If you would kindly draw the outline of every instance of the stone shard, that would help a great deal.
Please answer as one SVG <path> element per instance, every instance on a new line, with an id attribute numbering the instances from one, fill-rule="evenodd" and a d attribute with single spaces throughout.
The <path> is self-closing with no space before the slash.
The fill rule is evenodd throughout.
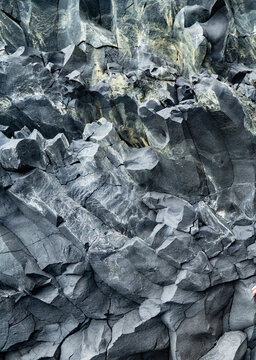
<path id="1" fill-rule="evenodd" d="M 62 165 L 63 164 L 63 160 L 68 156 L 68 152 L 67 150 L 69 146 L 68 140 L 67 139 L 64 134 L 57 134 L 53 139 L 46 141 L 45 148 L 46 153 L 50 160 L 53 165 L 58 166 Z"/>
<path id="2" fill-rule="evenodd" d="M 254 321 L 253 319 L 254 315 L 252 316 L 255 312 L 255 306 L 251 292 L 252 284 L 253 286 L 256 277 L 250 277 L 250 278 L 243 280 L 238 281 L 235 286 L 235 290 L 234 297 L 230 313 L 230 330 L 234 331 L 247 328 L 253 325 Z"/>
<path id="3" fill-rule="evenodd" d="M 232 331 L 230 332 L 226 332 L 218 341 L 215 347 L 211 350 L 204 356 L 199 359 L 204 360 L 217 360 L 222 359 L 224 354 L 227 360 L 238 360 L 243 359 L 244 353 L 245 355 L 247 345 L 246 336 L 243 332 L 239 331 Z"/>
<path id="4" fill-rule="evenodd" d="M 164 322 L 170 330 L 170 353 L 173 358 L 176 359 L 186 360 L 189 356 L 194 359 L 198 359 L 210 350 L 215 345 L 216 341 L 222 333 L 222 321 L 223 313 L 233 294 L 233 290 L 232 286 L 225 286 L 222 285 L 212 288 L 204 294 L 195 302 L 186 308 L 175 307 L 162 316 Z M 173 314 L 174 318 L 170 319 L 169 315 Z M 177 314 L 173 312 L 177 310 Z"/>
<path id="5" fill-rule="evenodd" d="M 50 360 L 57 360 L 58 358 L 58 345 L 53 342 L 39 342 L 36 346 L 25 348 L 19 351 L 15 351 L 8 353 L 7 352 L 6 359 L 9 360 L 40 360 L 46 357 Z"/>
<path id="6" fill-rule="evenodd" d="M 45 160 L 42 153 L 42 150 L 39 145 L 35 140 L 31 139 L 20 139 L 14 140 L 10 140 L 0 147 L 0 163 L 3 168 L 7 170 L 16 171 L 25 171 L 35 167 L 44 169 L 46 166 Z"/>
<path id="7" fill-rule="evenodd" d="M 178 274 L 176 281 L 177 286 L 183 289 L 187 290 L 198 291 L 202 291 L 206 290 L 209 286 L 210 284 L 210 280 L 209 275 L 205 274 L 200 274 L 194 273 L 188 270 L 181 270 Z"/>
<path id="8" fill-rule="evenodd" d="M 153 284 L 154 277 L 147 277 L 142 273 L 138 271 L 138 266 L 129 261 L 126 255 L 126 247 L 121 247 L 126 243 L 128 239 L 124 237 L 119 237 L 119 234 L 111 234 L 108 239 L 106 238 L 96 242 L 91 246 L 89 256 L 91 265 L 96 274 L 109 286 L 124 296 L 136 302 L 140 303 L 147 298 L 160 298 L 161 296 L 162 288 L 157 284 Z M 123 269 L 129 269 L 129 277 L 126 276 L 126 270 Z M 144 266 L 144 273 L 146 269 Z M 117 251 L 118 247 L 120 251 Z"/>
<path id="9" fill-rule="evenodd" d="M 121 351 L 124 357 L 133 354 L 145 352 L 147 350 L 160 350 L 165 348 L 169 343 L 168 331 L 158 318 L 147 318 L 140 317 L 143 313 L 136 310 L 127 314 L 113 325 L 112 330 L 112 337 L 108 349 L 108 359 L 119 359 Z"/>
<path id="10" fill-rule="evenodd" d="M 128 172 L 141 184 L 145 183 L 147 180 L 147 178 L 149 182 L 151 177 L 153 179 L 154 175 L 157 171 L 157 166 L 159 162 L 157 156 L 154 152 L 150 147 L 146 147 L 141 149 L 132 149 L 129 154 L 125 159 L 124 164 Z"/>
<path id="11" fill-rule="evenodd" d="M 167 261 L 173 266 L 177 268 L 180 268 L 182 264 L 187 262 L 193 259 L 195 255 L 195 253 L 192 245 L 193 239 L 190 234 L 186 234 L 178 232 L 172 236 L 167 238 L 160 247 L 157 248 L 157 254 L 161 257 Z"/>
<path id="12" fill-rule="evenodd" d="M 152 209 L 157 210 L 157 214 L 156 221 L 159 223 L 163 223 L 175 229 L 189 233 L 195 222 L 197 218 L 196 213 L 192 205 L 186 201 L 177 197 L 159 193 L 154 192 L 150 192 L 145 195 L 143 199 L 144 203 Z"/>
<path id="13" fill-rule="evenodd" d="M 80 360 L 84 359 L 89 360 L 96 359 L 100 359 L 104 358 L 104 355 L 111 340 L 111 329 L 106 321 L 96 320 L 92 320 L 86 330 L 79 331 L 68 337 L 63 343 L 61 347 L 60 360 L 67 360 L 74 359 Z"/>
<path id="14" fill-rule="evenodd" d="M 125 247 L 125 251 L 127 251 L 127 257 L 134 267 L 147 278 L 151 280 L 154 283 L 162 285 L 168 285 L 174 282 L 176 277 L 176 268 L 170 265 L 169 262 L 157 255 L 155 251 L 138 238 L 132 241 L 128 241 Z"/>

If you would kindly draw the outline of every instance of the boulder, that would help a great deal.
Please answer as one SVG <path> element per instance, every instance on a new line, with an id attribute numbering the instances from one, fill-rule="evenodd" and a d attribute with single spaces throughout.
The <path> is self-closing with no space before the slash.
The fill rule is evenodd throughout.
<path id="1" fill-rule="evenodd" d="M 35 140 L 31 139 L 12 139 L 0 147 L 0 163 L 3 168 L 7 170 L 16 171 L 24 171 L 28 170 L 32 168 L 38 168 L 45 169 L 46 165 L 44 156 L 43 155 L 42 150 L 39 145 Z"/>

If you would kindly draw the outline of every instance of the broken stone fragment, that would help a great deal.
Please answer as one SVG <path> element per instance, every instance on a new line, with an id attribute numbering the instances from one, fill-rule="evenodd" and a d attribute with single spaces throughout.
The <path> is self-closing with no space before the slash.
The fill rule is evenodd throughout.
<path id="1" fill-rule="evenodd" d="M 176 359 L 187 360 L 189 357 L 193 359 L 198 359 L 210 350 L 215 345 L 216 341 L 220 336 L 222 332 L 222 321 L 223 311 L 229 303 L 230 299 L 232 298 L 233 290 L 232 286 L 226 286 L 220 285 L 202 293 L 194 293 L 196 294 L 201 294 L 197 301 L 194 300 L 190 306 L 183 308 L 184 314 L 181 309 L 175 307 L 178 312 L 177 316 L 174 315 L 174 321 L 171 320 L 168 314 L 163 318 L 170 331 L 170 354 Z M 189 297 L 189 292 L 183 290 L 185 295 L 186 292 Z"/>
<path id="2" fill-rule="evenodd" d="M 125 165 L 128 171 L 140 171 L 147 170 L 149 171 L 155 168 L 158 163 L 158 160 L 152 149 L 148 147 L 144 147 L 146 148 L 138 149 L 132 149 L 127 157 L 125 161 Z"/>
<path id="3" fill-rule="evenodd" d="M 120 357 L 120 353 L 127 357 L 133 354 L 145 352 L 147 350 L 153 350 L 155 345 L 155 350 L 165 349 L 169 343 L 169 339 L 168 332 L 166 328 L 159 318 L 155 317 L 147 319 L 143 318 L 138 310 L 134 310 L 125 315 L 112 326 L 112 337 L 108 349 L 108 359 L 118 360 Z"/>
<path id="4" fill-rule="evenodd" d="M 180 77 L 176 80 L 177 92 L 178 101 L 180 102 L 185 100 L 192 99 L 193 99 L 194 95 L 193 91 L 189 82 L 185 79 Z"/>
<path id="5" fill-rule="evenodd" d="M 24 348 L 20 350 L 7 353 L 6 355 L 6 359 L 9 360 L 40 360 L 45 357 L 46 357 L 50 360 L 57 360 L 58 352 L 59 345 L 53 342 L 38 342 L 35 346 Z"/>
<path id="6" fill-rule="evenodd" d="M 157 112 L 158 115 L 162 117 L 166 120 L 169 120 L 174 121 L 181 124 L 183 122 L 184 118 L 184 117 L 181 111 L 175 106 L 171 107 L 167 107 Z"/>
<path id="7" fill-rule="evenodd" d="M 248 255 L 248 259 L 253 259 L 253 261 L 255 260 L 256 256 L 256 244 L 254 243 L 250 245 L 247 248 Z"/>
<path id="8" fill-rule="evenodd" d="M 169 305 L 170 309 L 164 313 L 161 317 L 162 320 L 165 325 L 172 331 L 176 331 L 179 326 L 181 323 L 185 318 L 185 313 L 186 309 L 191 305 L 186 305 L 186 306 L 178 304 L 172 303 Z"/>
<path id="9" fill-rule="evenodd" d="M 227 39 L 228 22 L 228 14 L 227 9 L 223 1 L 224 6 L 217 11 L 209 20 L 201 25 L 204 31 L 204 35 L 211 44 L 211 55 L 212 61 L 219 62 L 223 60 L 225 52 L 225 47 Z"/>
<path id="10" fill-rule="evenodd" d="M 250 260 L 246 260 L 235 264 L 237 272 L 239 276 L 239 278 L 244 279 L 248 278 L 255 275 L 256 273 L 256 268 L 254 262 Z"/>
<path id="11" fill-rule="evenodd" d="M 25 126 L 20 130 L 15 132 L 14 131 L 14 136 L 16 139 L 20 139 L 24 138 L 29 137 L 29 136 L 31 133 L 29 129 Z"/>
<path id="12" fill-rule="evenodd" d="M 157 213 L 156 221 L 159 223 L 163 223 L 175 229 L 189 233 L 196 219 L 196 215 L 193 207 L 189 204 L 183 204 L 177 199 L 173 198 L 173 201 L 169 201 L 168 208 L 161 209 Z"/>
<path id="13" fill-rule="evenodd" d="M 59 166 L 63 165 L 63 162 L 68 155 L 69 142 L 64 134 L 57 134 L 53 139 L 49 140 L 46 141 L 45 148 L 46 153 L 48 156 L 51 162 L 54 166 Z"/>
<path id="14" fill-rule="evenodd" d="M 157 172 L 158 164 L 159 166 L 159 161 L 157 155 L 152 148 L 148 147 L 143 147 L 145 148 L 135 149 L 136 148 L 131 149 L 129 153 L 126 157 L 124 163 L 126 169 L 139 184 L 146 184 L 150 185 L 151 181 Z"/>
<path id="15" fill-rule="evenodd" d="M 176 268 L 170 265 L 168 261 L 165 260 L 156 254 L 155 250 L 148 246 L 141 240 L 138 238 L 134 238 L 125 245 L 124 250 L 127 254 L 126 256 L 135 267 L 140 272 L 154 283 L 161 285 L 168 285 L 174 282 L 176 277 Z"/>
<path id="16" fill-rule="evenodd" d="M 202 251 L 198 251 L 198 252 L 194 258 L 190 261 L 189 262 L 182 265 L 182 268 L 194 272 L 192 273 L 205 274 L 210 274 L 212 271 L 212 266 L 206 254 Z"/>
<path id="17" fill-rule="evenodd" d="M 106 352 L 109 344 L 111 340 L 111 329 L 106 321 L 98 320 L 92 320 L 86 330 L 81 330 L 68 337 L 63 343 L 61 347 L 60 360 L 68 360 L 72 359 L 81 360 L 86 360 L 101 359 Z"/>
<path id="18" fill-rule="evenodd" d="M 8 14 L 2 11 L 1 10 L 0 16 L 1 28 L 0 26 L 1 32 L 0 40 L 3 46 L 3 44 L 4 44 L 8 53 L 13 53 L 18 48 L 26 45 L 26 41 L 24 32 L 20 26 L 16 23 L 12 17 L 8 16 Z"/>
<path id="19" fill-rule="evenodd" d="M 176 233 L 166 239 L 161 246 L 156 249 L 157 254 L 168 262 L 173 266 L 179 269 L 183 263 L 187 262 L 193 259 L 195 255 L 195 251 L 196 251 L 193 247 L 193 238 L 188 234 L 180 232 L 176 232 Z"/>
<path id="20" fill-rule="evenodd" d="M 166 122 L 163 118 L 158 115 L 159 109 L 163 108 L 154 101 L 150 101 L 141 105 L 138 110 L 140 116 L 146 128 L 146 134 L 150 145 L 154 148 L 160 149 L 164 149 L 167 145 L 170 139 Z"/>
<path id="21" fill-rule="evenodd" d="M 239 331 L 232 331 L 224 333 L 218 341 L 214 348 L 208 352 L 205 356 L 201 357 L 200 360 L 222 360 L 224 355 L 226 360 L 239 360 L 243 359 L 243 357 L 246 351 L 247 345 L 246 336 L 243 332 Z"/>
<path id="22" fill-rule="evenodd" d="M 34 331 L 35 327 L 35 324 L 32 316 L 30 315 L 21 320 L 18 324 L 15 324 L 9 327 L 8 339 L 2 351 L 6 351 L 14 345 L 24 342 L 26 342 Z"/>
<path id="23" fill-rule="evenodd" d="M 187 291 L 180 288 L 175 284 L 174 284 L 163 287 L 163 291 L 161 297 L 161 303 L 164 304 L 173 304 L 171 303 L 180 304 L 192 304 L 202 299 L 203 295 L 198 292 L 191 291 Z"/>
<path id="24" fill-rule="evenodd" d="M 254 276 L 247 279 L 237 281 L 235 285 L 235 291 L 231 309 L 230 312 L 230 317 L 229 321 L 230 325 L 230 330 L 234 331 L 238 330 L 242 330 L 251 326 L 255 323 L 253 319 L 255 315 L 255 303 L 254 303 L 251 289 L 255 283 L 256 278 Z"/>
<path id="25" fill-rule="evenodd" d="M 194 73 L 199 72 L 206 54 L 207 48 L 207 41 L 204 35 L 203 29 L 200 23 L 195 21 L 190 27 L 185 27 L 186 23 L 186 15 L 190 13 L 185 9 L 190 7 L 186 7 L 179 11 L 175 18 L 173 26 L 173 32 L 178 41 L 178 46 L 181 52 L 180 59 L 181 65 L 185 74 L 189 77 Z"/>
<path id="26" fill-rule="evenodd" d="M 120 141 L 120 140 L 112 123 L 108 122 L 105 118 L 102 118 L 96 122 L 86 125 L 85 130 L 84 128 L 83 136 L 84 140 L 89 140 L 93 142 L 100 143 L 111 146 L 116 142 Z"/>
<path id="27" fill-rule="evenodd" d="M 36 140 L 30 139 L 12 139 L 0 147 L 0 163 L 3 168 L 10 171 L 25 171 L 35 167 L 38 168 L 45 169 L 46 164 L 43 155 L 42 151 L 39 145 Z"/>
<path id="28" fill-rule="evenodd" d="M 210 280 L 209 275 L 205 274 L 200 274 L 192 272 L 188 270 L 181 270 L 178 274 L 175 284 L 179 287 L 185 290 L 199 291 L 203 291 L 210 287 Z"/>
<path id="29" fill-rule="evenodd" d="M 101 280 L 120 294 L 135 302 L 140 303 L 147 298 L 158 299 L 161 297 L 162 290 L 161 286 L 152 282 L 152 277 L 146 277 L 138 270 L 139 264 L 134 264 L 128 260 L 127 251 L 124 245 L 129 240 L 123 236 L 119 238 L 118 234 L 111 234 L 109 236 L 94 242 L 89 251 L 89 257 L 92 268 Z M 129 269 L 129 276 L 127 276 L 126 270 Z M 143 271 L 148 270 L 144 266 Z"/>
<path id="30" fill-rule="evenodd" d="M 233 281 L 234 280 L 238 279 L 238 275 L 234 264 L 231 257 L 221 255 L 218 257 L 214 258 L 210 260 L 210 262 L 213 268 L 213 270 L 211 274 L 211 282 L 212 286 L 225 282 Z"/>
<path id="31" fill-rule="evenodd" d="M 8 172 L 5 170 L 0 166 L 0 186 L 3 186 L 1 187 L 6 188 L 12 185 L 13 183 L 13 182 Z"/>

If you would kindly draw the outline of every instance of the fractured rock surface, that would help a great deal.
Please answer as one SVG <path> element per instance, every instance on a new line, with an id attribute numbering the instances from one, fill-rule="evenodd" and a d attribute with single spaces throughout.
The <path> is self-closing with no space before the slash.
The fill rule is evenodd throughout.
<path id="1" fill-rule="evenodd" d="M 250 0 L 170 0 L 129 1 L 119 0 L 76 0 L 72 1 L 0 0 L 0 360 L 254 360 L 256 355 L 256 306 L 251 290 L 256 281 L 255 197 L 256 153 L 255 103 L 256 99 L 255 40 L 256 3 Z"/>

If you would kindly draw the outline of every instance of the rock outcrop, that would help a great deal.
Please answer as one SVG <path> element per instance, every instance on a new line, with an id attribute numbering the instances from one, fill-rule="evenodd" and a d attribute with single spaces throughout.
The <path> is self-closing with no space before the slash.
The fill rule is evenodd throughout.
<path id="1" fill-rule="evenodd" d="M 0 336 L 0 360 L 254 360 L 256 353 L 256 306 L 251 289 L 256 283 L 255 197 L 256 155 L 256 98 L 255 41 L 256 2 L 249 0 L 150 0 L 146 1 L 102 0 L 47 1 L 29 0 L 0 0 Z"/>

